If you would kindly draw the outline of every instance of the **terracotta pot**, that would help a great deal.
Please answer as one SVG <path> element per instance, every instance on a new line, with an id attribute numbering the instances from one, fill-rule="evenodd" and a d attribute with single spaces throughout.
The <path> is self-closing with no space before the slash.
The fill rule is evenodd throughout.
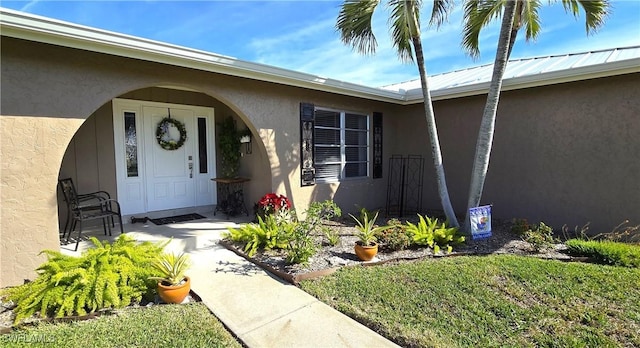
<path id="1" fill-rule="evenodd" d="M 186 297 L 189 293 L 190 289 L 190 278 L 187 276 L 185 276 L 185 282 L 179 285 L 171 286 L 164 285 L 159 282 L 157 290 L 160 297 L 164 302 L 169 303 L 178 304 L 183 302 Z"/>
<path id="2" fill-rule="evenodd" d="M 354 248 L 356 255 L 360 260 L 365 261 L 369 261 L 371 260 L 377 255 L 378 251 L 378 244 L 374 242 L 373 245 L 365 246 L 358 242 L 359 243 L 356 243 Z"/>

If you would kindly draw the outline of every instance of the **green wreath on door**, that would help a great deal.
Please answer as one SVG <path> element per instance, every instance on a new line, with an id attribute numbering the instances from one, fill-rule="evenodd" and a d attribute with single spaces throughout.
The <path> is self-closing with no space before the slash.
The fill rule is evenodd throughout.
<path id="1" fill-rule="evenodd" d="M 186 128 L 184 124 L 178 120 L 168 117 L 164 117 L 158 124 L 156 130 L 156 138 L 158 143 L 163 149 L 168 150 L 176 150 L 183 146 L 187 138 L 187 133 Z M 177 128 L 180 134 L 179 140 L 172 139 L 169 135 L 169 130 L 170 124 Z"/>

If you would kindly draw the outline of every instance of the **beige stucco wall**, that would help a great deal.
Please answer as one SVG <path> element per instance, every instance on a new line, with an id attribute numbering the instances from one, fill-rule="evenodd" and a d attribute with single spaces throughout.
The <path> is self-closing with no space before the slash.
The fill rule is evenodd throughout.
<path id="1" fill-rule="evenodd" d="M 36 254 L 44 248 L 56 248 L 58 241 L 56 186 L 59 172 L 80 179 L 78 164 L 84 161 L 67 158 L 73 165 L 62 166 L 63 155 L 74 156 L 94 148 L 104 159 L 113 156 L 112 149 L 85 142 L 94 134 L 102 139 L 107 139 L 112 128 L 109 123 L 109 101 L 154 86 L 173 86 L 193 90 L 225 106 L 220 108 L 243 121 L 255 135 L 252 154 L 244 157 L 240 173 L 251 175 L 251 181 L 245 188 L 248 202 L 254 202 L 265 193 L 273 191 L 290 196 L 297 210 L 303 211 L 311 200 L 333 198 L 347 210 L 354 209 L 356 203 L 378 208 L 384 198 L 386 183 L 383 179 L 371 179 L 301 188 L 299 154 L 299 102 L 309 102 L 323 106 L 367 113 L 378 111 L 385 113 L 385 124 L 399 114 L 396 107 L 365 100 L 192 70 L 2 37 L 1 114 L 3 130 L 2 153 L 12 153 L 20 162 L 42 157 L 48 160 L 40 162 L 46 171 L 38 167 L 18 168 L 3 154 L 2 167 L 13 168 L 2 171 L 2 263 L 0 267 L 0 286 L 15 284 L 34 276 L 33 270 L 43 259 Z M 30 134 L 40 134 L 44 137 L 55 137 L 56 141 L 43 148 L 31 137 L 33 144 L 22 149 L 22 143 L 10 138 L 16 134 L 3 125 L 14 119 L 19 123 L 29 120 Z M 114 179 L 98 158 L 96 162 L 82 163 L 82 171 L 95 174 L 102 172 L 97 188 L 108 188 L 113 192 Z M 13 245 L 29 245 L 28 250 L 14 249 Z M 45 199 L 15 200 L 23 197 L 49 197 Z M 79 130 L 81 135 L 70 144 L 72 136 Z M 390 139 L 385 139 L 385 146 L 389 146 Z M 96 188 L 83 184 L 87 190 Z"/>
<path id="2" fill-rule="evenodd" d="M 18 284 L 33 276 L 35 268 L 40 265 L 46 258 L 37 255 L 44 249 L 59 250 L 58 240 L 56 190 L 58 172 L 64 151 L 75 131 L 83 121 L 79 119 L 41 116 L 36 117 L 12 116 L 3 113 L 0 119 L 0 160 L 0 286 Z"/>
<path id="3" fill-rule="evenodd" d="M 531 221 L 545 221 L 559 231 L 565 223 L 571 228 L 591 222 L 590 233 L 608 232 L 625 219 L 640 225 L 640 111 L 640 74 L 627 75 L 504 92 L 501 96 L 496 126 L 494 144 L 482 204 L 493 204 L 493 215 L 504 219 L 527 218 Z M 445 169 L 452 202 L 461 219 L 466 207 L 467 194 L 478 129 L 485 99 L 482 95 L 438 102 L 434 105 L 440 134 Z M 420 106 L 412 106 L 405 115 L 407 119 L 396 126 L 412 138 L 426 131 L 419 126 L 423 116 Z M 429 153 L 422 150 L 427 159 L 426 176 L 425 207 L 439 209 L 439 204 Z M 420 144 L 404 143 L 405 148 L 419 151 L 429 144 L 423 136 Z"/>

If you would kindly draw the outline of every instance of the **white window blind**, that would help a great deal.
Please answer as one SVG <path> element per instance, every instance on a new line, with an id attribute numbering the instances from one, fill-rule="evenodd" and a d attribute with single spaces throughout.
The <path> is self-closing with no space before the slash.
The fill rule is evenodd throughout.
<path id="1" fill-rule="evenodd" d="M 314 143 L 314 160 L 316 172 L 316 181 L 321 182 L 329 182 L 349 178 L 367 177 L 369 165 L 369 116 L 319 108 L 315 108 Z"/>

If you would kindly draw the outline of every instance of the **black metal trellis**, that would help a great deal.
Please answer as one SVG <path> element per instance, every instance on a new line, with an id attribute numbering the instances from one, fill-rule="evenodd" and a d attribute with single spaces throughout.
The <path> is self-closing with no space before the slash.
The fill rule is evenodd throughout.
<path id="1" fill-rule="evenodd" d="M 389 174 L 387 195 L 386 208 L 386 216 L 404 216 L 411 213 L 417 213 L 421 212 L 422 206 L 423 177 L 424 167 L 424 159 L 418 155 L 410 155 L 406 156 L 398 155 L 392 155 L 389 161 Z"/>

